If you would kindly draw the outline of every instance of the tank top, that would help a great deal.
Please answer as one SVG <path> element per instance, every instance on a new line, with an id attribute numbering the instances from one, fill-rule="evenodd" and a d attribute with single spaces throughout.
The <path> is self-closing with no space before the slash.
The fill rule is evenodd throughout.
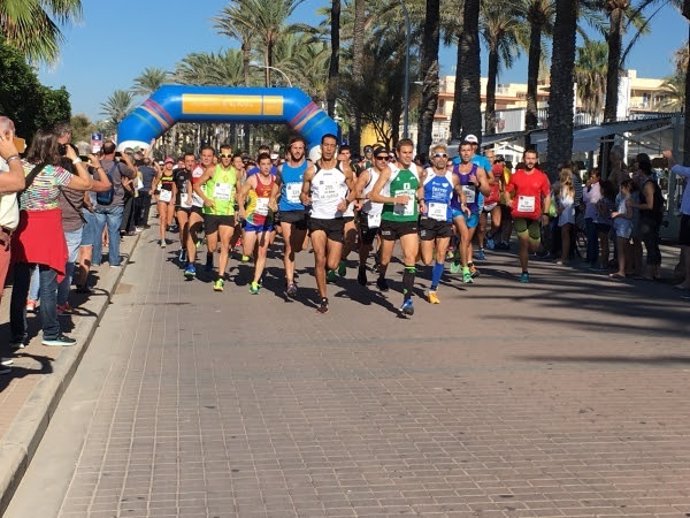
<path id="1" fill-rule="evenodd" d="M 173 188 L 174 182 L 174 177 L 172 173 L 168 175 L 162 175 L 160 181 L 160 187 L 159 198 L 158 198 L 160 202 L 169 203 L 172 201 Z"/>
<path id="2" fill-rule="evenodd" d="M 269 220 L 270 212 L 269 205 L 270 197 L 275 180 L 272 174 L 270 177 L 270 182 L 267 184 L 262 184 L 262 175 L 256 174 L 257 185 L 254 191 L 256 195 L 251 197 L 246 210 L 246 221 L 251 224 L 258 226 L 266 224 Z"/>
<path id="3" fill-rule="evenodd" d="M 363 205 L 361 211 L 363 215 L 367 217 L 368 228 L 377 228 L 380 226 L 381 216 L 383 205 L 382 203 L 375 203 L 368 199 Z M 369 180 L 362 192 L 363 196 L 366 197 L 371 192 L 379 177 L 379 173 L 372 167 L 367 169 L 369 176 Z"/>
<path id="4" fill-rule="evenodd" d="M 382 190 L 383 196 L 390 197 L 394 197 L 406 195 L 410 198 L 406 204 L 402 204 L 384 203 L 382 211 L 382 220 L 392 222 L 404 222 L 417 221 L 418 217 L 418 207 L 415 195 L 420 183 L 417 169 L 415 164 L 411 164 L 409 169 L 398 169 L 396 164 L 393 167 L 392 173 Z"/>
<path id="5" fill-rule="evenodd" d="M 237 180 L 237 173 L 234 167 L 227 169 L 223 169 L 221 165 L 216 165 L 214 173 L 207 181 L 204 186 L 204 190 L 207 197 L 214 200 L 214 207 L 208 207 L 204 206 L 202 210 L 204 214 L 229 216 L 235 213 L 236 186 Z"/>
<path id="6" fill-rule="evenodd" d="M 454 192 L 452 172 L 447 172 L 443 175 L 437 175 L 433 169 L 429 169 L 424 182 L 424 198 L 427 211 L 425 217 L 438 221 L 447 222 L 452 222 L 452 211 L 450 205 Z"/>
<path id="7" fill-rule="evenodd" d="M 300 200 L 300 196 L 302 188 L 304 173 L 307 168 L 307 162 L 305 161 L 300 165 L 295 167 L 291 166 L 287 163 L 283 164 L 281 174 L 282 183 L 278 208 L 282 212 L 304 211 L 305 207 Z"/>
<path id="8" fill-rule="evenodd" d="M 319 161 L 315 165 L 316 171 L 311 183 L 311 196 L 312 200 L 311 217 L 318 219 L 334 219 L 343 217 L 343 212 L 339 211 L 337 207 L 341 202 L 347 196 L 348 188 L 345 175 L 340 168 L 340 162 L 338 162 L 334 168 L 326 169 L 321 168 Z"/>
<path id="9" fill-rule="evenodd" d="M 472 164 L 471 170 L 467 173 L 460 172 L 460 166 L 456 165 L 453 170 L 454 175 L 458 176 L 460 185 L 462 186 L 462 190 L 465 195 L 466 200 L 466 204 L 472 213 L 478 213 L 480 208 L 479 201 L 479 192 L 477 187 L 471 181 L 472 177 L 476 176 L 477 164 Z M 461 200 L 458 194 L 456 192 L 452 199 L 452 209 L 461 210 Z"/>

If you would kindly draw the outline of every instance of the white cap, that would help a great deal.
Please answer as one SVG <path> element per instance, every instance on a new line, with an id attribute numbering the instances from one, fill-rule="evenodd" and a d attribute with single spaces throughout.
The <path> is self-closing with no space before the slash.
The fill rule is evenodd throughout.
<path id="1" fill-rule="evenodd" d="M 463 140 L 463 141 L 472 143 L 477 144 L 479 143 L 478 138 L 473 134 L 468 134 Z"/>

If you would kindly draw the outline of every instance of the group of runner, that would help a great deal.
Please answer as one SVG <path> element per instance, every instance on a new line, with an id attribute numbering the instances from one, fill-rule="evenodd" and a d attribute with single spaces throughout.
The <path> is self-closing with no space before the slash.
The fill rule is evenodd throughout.
<path id="1" fill-rule="evenodd" d="M 394 253 L 395 243 L 399 241 L 403 266 L 401 315 L 414 315 L 413 288 L 419 260 L 432 269 L 430 284 L 425 296 L 430 304 L 440 304 L 438 291 L 447 257 L 452 256 L 451 272 L 462 273 L 462 282 L 470 284 L 478 273 L 473 261 L 473 237 L 480 224 L 491 213 L 491 229 L 486 240 L 492 240 L 501 231 L 499 197 L 510 208 L 520 243 L 521 282 L 529 282 L 528 255 L 540 242 L 541 219 L 549 209 L 550 185 L 547 176 L 537 169 L 537 151 L 526 151 L 523 168 L 513 175 L 494 174 L 490 161 L 477 153 L 478 139 L 469 134 L 458 147 L 459 157 L 454 162 L 445 143 L 432 145 L 426 168 L 414 162 L 414 143 L 408 139 L 399 140 L 393 151 L 381 146 L 367 148 L 362 162 L 352 163 L 349 147 L 339 149 L 336 135 L 323 135 L 316 160 L 307 160 L 307 144 L 301 136 L 290 139 L 283 162 L 266 147 L 260 148 L 255 167 L 247 168 L 246 157 L 233 153 L 230 145 L 222 145 L 218 154 L 209 146 L 202 147 L 198 164 L 195 155 L 188 152 L 178 164 L 168 157 L 159 169 L 152 190 L 156 193 L 160 224 L 160 247 L 168 246 L 167 233 L 176 224 L 181 246 L 178 259 L 184 267 L 184 276 L 192 280 L 197 274 L 196 257 L 202 227 L 207 243 L 206 271 L 213 272 L 215 252 L 219 254 L 213 290 L 223 292 L 230 251 L 234 245 L 242 245 L 242 262 L 254 261 L 254 274 L 248 290 L 257 295 L 261 289 L 267 253 L 277 233 L 281 233 L 284 247 L 285 297 L 294 298 L 299 290 L 295 280 L 295 256 L 311 241 L 315 264 L 314 272 L 319 296 L 318 311 L 325 314 L 329 308 L 327 283 L 345 272 L 347 255 L 358 248 L 359 256 L 358 283 L 367 286 L 367 262 L 376 245 L 377 289 L 388 292 L 387 270 Z"/>

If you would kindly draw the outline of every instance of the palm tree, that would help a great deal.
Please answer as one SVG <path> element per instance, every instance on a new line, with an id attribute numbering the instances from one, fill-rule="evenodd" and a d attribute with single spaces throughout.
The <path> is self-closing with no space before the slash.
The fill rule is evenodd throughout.
<path id="1" fill-rule="evenodd" d="M 459 118 L 462 122 L 462 129 L 465 134 L 472 133 L 481 138 L 481 120 L 480 61 L 479 26 L 480 0 L 464 0 L 462 29 L 459 44 L 459 63 L 462 74 L 460 84 L 455 87 L 460 94 L 459 111 Z M 455 128 L 458 133 L 461 128 Z"/>
<path id="2" fill-rule="evenodd" d="M 604 105 L 604 96 L 606 88 L 607 57 L 608 49 L 606 42 L 586 40 L 583 46 L 577 49 L 577 60 L 575 66 L 575 77 L 577 84 L 577 91 L 582 104 L 583 111 L 591 115 L 593 119 L 599 116 Z"/>
<path id="3" fill-rule="evenodd" d="M 570 160 L 572 156 L 573 132 L 573 106 L 574 94 L 573 90 L 578 10 L 578 0 L 556 0 L 556 15 L 553 34 L 553 45 L 551 69 L 551 80 L 549 97 L 548 135 L 547 139 L 548 157 L 547 170 L 551 178 L 555 178 L 557 165 Z"/>
<path id="4" fill-rule="evenodd" d="M 419 109 L 418 135 L 417 150 L 418 154 L 427 154 L 432 143 L 433 123 L 438 104 L 439 86 L 439 58 L 440 36 L 440 0 L 426 0 L 426 8 L 420 66 L 420 74 L 422 81 L 422 92 Z"/>
<path id="5" fill-rule="evenodd" d="M 497 79 L 501 63 L 507 68 L 511 67 L 518 48 L 518 42 L 525 40 L 521 21 L 510 6 L 503 2 L 490 2 L 483 4 L 480 21 L 480 31 L 488 51 L 488 71 L 486 92 L 485 127 L 486 134 L 494 134 L 496 122 L 495 112 Z"/>
<path id="6" fill-rule="evenodd" d="M 538 105 L 537 100 L 539 73 L 543 59 L 542 40 L 544 35 L 550 35 L 553 31 L 553 25 L 555 13 L 555 0 L 523 0 L 521 9 L 526 15 L 526 19 L 529 25 L 528 63 L 526 120 L 525 121 L 527 131 L 533 130 L 538 127 Z"/>
<path id="7" fill-rule="evenodd" d="M 134 79 L 134 85 L 131 92 L 136 95 L 148 96 L 160 88 L 165 83 L 168 78 L 168 72 L 160 68 L 154 67 L 147 67 L 139 76 Z"/>
<path id="8" fill-rule="evenodd" d="M 79 20 L 82 13 L 82 7 L 81 0 L 1 0 L 0 5 L 0 34 L 8 45 L 18 49 L 29 61 L 53 63 L 57 60 L 59 53 L 59 46 L 63 39 L 63 35 L 60 29 L 61 25 L 71 23 Z"/>
<path id="9" fill-rule="evenodd" d="M 685 68 L 685 102 L 684 111 L 685 115 L 684 120 L 684 164 L 690 164 L 690 119 L 688 101 L 690 98 L 690 66 L 687 59 L 684 60 Z M 688 19 L 690 23 L 690 0 L 684 0 L 682 4 L 682 15 Z M 685 55 L 686 56 L 690 55 L 690 28 L 689 26 L 688 43 L 686 50 Z"/>
<path id="10" fill-rule="evenodd" d="M 100 104 L 102 115 L 106 116 L 107 122 L 115 127 L 133 110 L 133 93 L 130 91 L 117 89 L 104 102 Z"/>
<path id="11" fill-rule="evenodd" d="M 328 78 L 327 103 L 327 108 L 329 116 L 333 117 L 335 113 L 335 106 L 338 90 L 339 68 L 340 46 L 340 17 L 341 5 L 340 0 L 331 0 L 330 30 L 331 38 L 331 54 L 329 63 Z"/>
<path id="12" fill-rule="evenodd" d="M 353 80 L 363 82 L 364 80 L 363 70 L 364 48 L 365 25 L 366 9 L 366 0 L 354 0 L 354 30 L 352 40 L 352 72 Z M 354 127 L 350 134 L 350 144 L 358 154 L 361 147 L 361 137 L 362 117 L 361 112 L 356 106 L 353 113 L 354 117 Z"/>

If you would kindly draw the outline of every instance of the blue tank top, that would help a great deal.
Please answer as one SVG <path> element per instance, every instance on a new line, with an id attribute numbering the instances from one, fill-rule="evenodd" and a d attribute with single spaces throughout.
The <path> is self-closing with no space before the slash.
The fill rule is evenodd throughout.
<path id="1" fill-rule="evenodd" d="M 454 166 L 453 170 L 453 174 L 458 176 L 460 185 L 461 185 L 467 200 L 467 206 L 473 214 L 479 212 L 480 193 L 478 187 L 471 182 L 471 177 L 476 176 L 477 165 L 473 163 L 470 172 L 466 173 L 461 173 L 459 169 L 459 165 Z M 453 209 L 461 210 L 461 201 L 458 194 L 454 193 L 451 205 Z"/>
<path id="2" fill-rule="evenodd" d="M 429 171 L 424 183 L 424 198 L 427 210 L 425 216 L 433 220 L 451 222 L 452 220 L 452 213 L 450 205 L 454 193 L 452 173 L 448 172 L 443 176 L 438 176 L 434 171 Z"/>
<path id="3" fill-rule="evenodd" d="M 303 164 L 297 167 L 293 167 L 285 163 L 282 167 L 281 177 L 282 181 L 279 203 L 278 207 L 280 212 L 304 211 L 305 207 L 300 200 L 300 195 L 303 182 L 304 174 L 307 168 L 306 159 Z"/>

